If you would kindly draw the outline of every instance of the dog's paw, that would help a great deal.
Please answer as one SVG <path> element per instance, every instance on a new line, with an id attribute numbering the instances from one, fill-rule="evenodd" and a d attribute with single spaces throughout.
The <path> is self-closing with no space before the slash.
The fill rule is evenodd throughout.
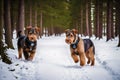
<path id="1" fill-rule="evenodd" d="M 84 63 L 80 63 L 80 66 L 84 66 L 86 64 Z"/>
<path id="2" fill-rule="evenodd" d="M 73 61 L 76 63 L 77 63 L 80 61 L 78 60 Z"/>
<path id="3" fill-rule="evenodd" d="M 94 66 L 94 62 L 93 63 L 92 61 L 91 66 Z"/>
<path id="4" fill-rule="evenodd" d="M 89 61 L 88 59 L 87 64 L 90 64 L 90 60 Z"/>

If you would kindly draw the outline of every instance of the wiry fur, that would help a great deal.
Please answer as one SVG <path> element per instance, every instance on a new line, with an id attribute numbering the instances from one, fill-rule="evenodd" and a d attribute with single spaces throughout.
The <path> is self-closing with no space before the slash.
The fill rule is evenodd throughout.
<path id="1" fill-rule="evenodd" d="M 80 59 L 80 65 L 83 66 L 86 64 L 86 57 L 88 59 L 87 64 L 90 64 L 90 62 L 92 67 L 95 63 L 95 59 L 94 56 L 95 52 L 95 48 L 93 42 L 89 39 L 82 39 L 77 36 L 77 30 L 73 29 L 71 30 L 67 29 L 66 31 L 65 29 L 66 37 L 65 42 L 71 45 L 74 44 L 75 44 L 76 40 L 79 39 L 79 43 L 78 41 L 77 46 L 74 50 L 74 48 L 70 46 L 71 56 L 73 59 L 75 63 L 79 62 Z"/>
<path id="2" fill-rule="evenodd" d="M 37 42 L 37 30 L 39 29 L 31 27 L 27 27 L 26 31 L 27 29 L 27 35 L 26 36 L 22 35 L 21 36 L 21 31 L 19 31 L 17 35 L 18 35 L 18 40 L 17 44 L 18 48 L 18 58 L 21 59 L 22 58 L 22 54 L 24 54 L 25 59 L 28 60 L 33 60 L 36 50 Z"/>

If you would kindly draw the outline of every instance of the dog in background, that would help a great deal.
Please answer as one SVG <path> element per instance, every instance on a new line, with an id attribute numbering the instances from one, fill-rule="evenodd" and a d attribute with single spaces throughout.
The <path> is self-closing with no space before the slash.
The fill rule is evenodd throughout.
<path id="1" fill-rule="evenodd" d="M 24 55 L 25 59 L 25 60 L 29 60 L 32 61 L 34 57 L 36 51 L 37 41 L 37 33 L 39 32 L 39 28 L 38 27 L 34 27 L 30 26 L 26 28 L 27 32 L 27 35 L 26 36 L 22 35 L 21 36 L 21 31 L 19 31 L 17 35 L 18 35 L 18 40 L 17 44 L 18 50 L 18 58 L 21 59 L 22 57 L 22 53 Z"/>
<path id="2" fill-rule="evenodd" d="M 87 64 L 90 64 L 91 62 L 91 66 L 94 66 L 95 62 L 94 53 L 95 55 L 95 48 L 93 42 L 89 39 L 82 39 L 77 35 L 78 31 L 75 29 L 69 30 L 71 29 L 66 29 L 68 30 L 65 30 L 66 37 L 65 42 L 68 44 L 70 44 L 71 57 L 72 57 L 75 63 L 79 62 L 80 59 L 80 65 L 83 66 L 86 64 L 86 57 L 88 59 Z"/>

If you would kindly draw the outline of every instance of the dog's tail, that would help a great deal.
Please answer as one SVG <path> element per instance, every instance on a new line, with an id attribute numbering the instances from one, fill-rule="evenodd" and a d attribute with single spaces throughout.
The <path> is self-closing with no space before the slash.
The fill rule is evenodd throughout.
<path id="1" fill-rule="evenodd" d="M 18 31 L 17 35 L 17 39 L 18 38 L 22 36 L 22 31 Z"/>

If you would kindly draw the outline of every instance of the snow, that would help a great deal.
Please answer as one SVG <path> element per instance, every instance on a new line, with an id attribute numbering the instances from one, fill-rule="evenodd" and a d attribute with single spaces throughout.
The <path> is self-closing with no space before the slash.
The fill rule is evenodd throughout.
<path id="1" fill-rule="evenodd" d="M 95 51 L 95 57 L 96 63 L 95 61 L 95 66 L 91 66 L 86 64 L 85 66 L 81 67 L 79 63 L 74 63 L 71 57 L 70 51 L 69 49 L 69 45 L 65 43 L 65 36 L 64 34 L 61 36 L 57 37 L 53 36 L 49 37 L 44 37 L 38 40 L 38 42 L 37 49 L 35 57 L 33 61 L 27 61 L 23 58 L 20 60 L 16 59 L 17 56 L 18 58 L 17 45 L 17 39 L 15 38 L 14 37 L 13 42 L 15 49 L 16 50 L 8 49 L 7 52 L 8 54 L 11 59 L 12 59 L 13 63 L 14 64 L 9 65 L 4 63 L 1 61 L 0 62 L 0 80 L 120 80 L 120 67 L 119 69 L 120 63 L 120 48 L 118 47 L 116 47 L 118 40 L 118 38 L 116 38 L 111 41 L 106 42 L 106 38 L 104 36 L 104 38 L 100 40 L 96 39 L 93 37 L 90 39 L 94 42 L 96 50 Z M 84 36 L 83 38 L 85 38 Z"/>

